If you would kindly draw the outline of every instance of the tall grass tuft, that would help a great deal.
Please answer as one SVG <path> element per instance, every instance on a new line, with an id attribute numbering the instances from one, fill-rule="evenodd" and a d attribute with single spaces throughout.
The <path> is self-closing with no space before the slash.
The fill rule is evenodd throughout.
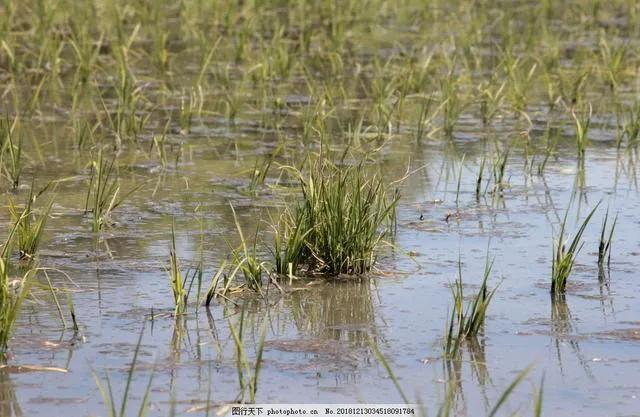
<path id="1" fill-rule="evenodd" d="M 487 309 L 495 293 L 497 287 L 490 291 L 487 286 L 487 282 L 492 270 L 493 262 L 487 258 L 482 282 L 477 294 L 471 302 L 464 309 L 464 296 L 461 267 L 461 264 L 459 260 L 458 277 L 452 288 L 452 293 L 454 302 L 454 306 L 446 329 L 443 348 L 444 354 L 447 358 L 452 358 L 456 357 L 463 342 L 477 336 L 483 327 Z"/>
<path id="2" fill-rule="evenodd" d="M 335 275 L 342 273 L 351 274 L 362 274 L 368 272 L 376 262 L 377 249 L 394 230 L 396 218 L 396 206 L 400 197 L 398 189 L 391 193 L 388 186 L 378 174 L 369 175 L 362 163 L 356 166 L 338 166 L 322 158 L 310 164 L 308 173 L 296 172 L 299 178 L 303 196 L 302 201 L 285 213 L 279 239 L 280 243 L 276 245 L 276 268 L 281 273 L 290 265 L 304 266 L 308 272 Z"/>
<path id="3" fill-rule="evenodd" d="M 595 212 L 599 204 L 598 203 L 587 216 L 576 233 L 568 246 L 566 244 L 570 238 L 565 238 L 566 223 L 569 210 L 566 212 L 560 227 L 559 233 L 553 244 L 552 277 L 551 290 L 552 297 L 558 296 L 566 292 L 567 281 L 570 275 L 574 265 L 576 257 L 583 245 L 582 236 L 591 218 Z"/>

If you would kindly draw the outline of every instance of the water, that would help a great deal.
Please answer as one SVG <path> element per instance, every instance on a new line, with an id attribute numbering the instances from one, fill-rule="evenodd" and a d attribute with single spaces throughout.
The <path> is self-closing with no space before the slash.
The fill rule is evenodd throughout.
<path id="1" fill-rule="evenodd" d="M 266 320 L 267 339 L 258 392 L 259 402 L 287 402 L 293 398 L 305 402 L 394 402 L 402 399 L 371 351 L 369 339 L 378 346 L 409 395 L 431 406 L 444 398 L 446 366 L 439 358 L 444 327 L 451 304 L 449 285 L 455 278 L 459 259 L 469 294 L 479 282 L 487 253 L 495 262 L 489 286 L 500 285 L 489 311 L 485 331 L 478 346 L 466 346 L 460 370 L 459 411 L 489 407 L 520 370 L 533 363 L 532 375 L 517 389 L 512 403 L 526 408 L 541 374 L 545 377 L 545 410 L 552 415 L 602 415 L 613 409 L 631 416 L 638 408 L 637 361 L 634 354 L 640 328 L 635 313 L 639 306 L 634 284 L 638 263 L 634 233 L 639 202 L 632 178 L 612 175 L 619 158 L 613 150 L 594 148 L 588 152 L 588 187 L 575 195 L 569 217 L 570 230 L 599 200 L 602 206 L 586 235 L 585 244 L 569 284 L 567 301 L 554 311 L 548 294 L 552 235 L 572 197 L 576 172 L 569 156 L 550 163 L 545 179 L 521 175 L 522 156 L 510 155 L 508 187 L 501 198 L 489 196 L 476 202 L 474 176 L 463 177 L 456 209 L 456 179 L 437 179 L 440 164 L 458 164 L 437 145 L 423 144 L 425 157 L 411 161 L 416 167 L 427 165 L 404 182 L 396 245 L 398 249 L 386 252 L 372 278 L 295 284 L 296 291 L 283 296 L 272 286 L 267 303 L 245 295 L 237 304 L 215 302 L 210 311 L 203 308 L 176 323 L 169 315 L 172 301 L 165 270 L 171 222 L 175 215 L 179 253 L 185 260 L 196 259 L 201 239 L 211 269 L 226 255 L 225 237 L 235 235 L 227 199 L 235 204 L 248 231 L 266 217 L 258 199 L 247 198 L 238 191 L 244 185 L 220 180 L 243 164 L 221 159 L 219 164 L 202 157 L 193 159 L 194 170 L 166 175 L 160 196 L 151 199 L 147 192 L 137 192 L 114 217 L 120 223 L 96 241 L 72 204 L 83 197 L 76 183 L 61 184 L 40 263 L 64 270 L 78 287 L 52 272 L 58 284 L 71 288 L 81 332 L 62 331 L 52 303 L 27 303 L 12 343 L 15 363 L 65 368 L 69 373 L 46 372 L 4 373 L 3 398 L 16 398 L 25 415 L 98 415 L 104 411 L 91 373 L 109 372 L 114 385 L 121 390 L 140 330 L 147 319 L 133 389 L 138 399 L 153 367 L 152 414 L 181 413 L 210 401 L 221 403 L 235 400 L 238 393 L 234 346 L 227 326 L 239 318 L 240 306 L 246 306 L 246 342 L 250 353 Z M 597 255 L 598 224 L 606 208 L 619 215 L 610 275 L 603 283 L 598 280 Z M 477 170 L 475 144 L 460 143 L 458 151 L 466 155 L 464 172 Z M 416 154 L 413 146 L 401 145 L 387 151 L 399 161 Z M 132 172 L 132 183 L 155 179 L 154 173 Z M 389 174 L 401 173 L 404 166 L 387 161 Z M 208 144 L 194 143 L 194 154 L 203 153 Z M 185 175 L 191 188 L 181 190 Z"/>

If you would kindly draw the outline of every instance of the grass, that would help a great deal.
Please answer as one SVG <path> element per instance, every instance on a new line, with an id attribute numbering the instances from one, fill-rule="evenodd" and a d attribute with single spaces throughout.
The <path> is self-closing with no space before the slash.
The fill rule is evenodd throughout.
<path id="1" fill-rule="evenodd" d="M 603 267 L 606 264 L 608 268 L 610 266 L 611 256 L 611 246 L 615 229 L 617 222 L 617 216 L 615 217 L 611 226 L 607 231 L 607 227 L 609 218 L 609 211 L 608 208 L 603 219 L 598 248 L 598 263 L 599 267 Z"/>
<path id="2" fill-rule="evenodd" d="M 169 258 L 169 267 L 168 271 L 174 304 L 174 318 L 180 316 L 186 313 L 191 292 L 194 282 L 197 282 L 198 291 L 195 298 L 199 297 L 199 289 L 202 283 L 203 275 L 203 263 L 201 259 L 196 267 L 191 269 L 184 273 L 182 271 L 177 253 L 175 234 L 175 221 L 172 225 L 171 244 Z"/>
<path id="3" fill-rule="evenodd" d="M 308 273 L 318 273 L 330 275 L 345 274 L 363 274 L 371 270 L 376 261 L 377 250 L 393 232 L 396 219 L 395 209 L 400 197 L 397 189 L 391 192 L 391 186 L 383 181 L 380 175 L 370 173 L 362 163 L 354 166 L 339 166 L 323 158 L 309 163 L 308 172 L 294 171 L 298 177 L 302 192 L 302 200 L 285 211 L 276 239 L 275 263 L 277 272 L 292 271 L 295 275 L 302 269 Z"/>
<path id="4" fill-rule="evenodd" d="M 483 327 L 487 310 L 497 288 L 497 287 L 490 291 L 487 286 L 488 279 L 491 273 L 493 262 L 487 258 L 482 282 L 477 294 L 469 304 L 464 308 L 464 292 L 462 278 L 461 263 L 459 260 L 457 280 L 451 288 L 454 304 L 445 334 L 443 348 L 445 357 L 450 358 L 456 358 L 460 348 L 464 341 L 478 336 Z"/>
<path id="5" fill-rule="evenodd" d="M 617 112 L 617 116 L 620 133 L 619 136 L 619 140 L 618 148 L 625 137 L 629 147 L 633 147 L 637 144 L 640 137 L 640 101 L 635 101 L 632 105 L 627 108 L 625 112 Z"/>
<path id="6" fill-rule="evenodd" d="M 23 209 L 21 210 L 16 206 L 12 199 L 9 199 L 9 208 L 13 221 L 17 228 L 16 235 L 18 242 L 19 253 L 20 259 L 25 259 L 30 260 L 34 258 L 40 245 L 45 226 L 53 204 L 53 197 L 42 210 L 40 214 L 36 215 L 33 205 L 36 200 L 36 195 L 34 195 L 33 183 Z"/>
<path id="7" fill-rule="evenodd" d="M 125 199 L 140 187 L 135 187 L 120 197 L 120 184 L 117 171 L 115 157 L 108 161 L 104 156 L 103 152 L 99 151 L 97 159 L 91 162 L 91 174 L 86 197 L 84 210 L 85 214 L 90 212 L 92 220 L 92 230 L 97 233 L 109 224 L 110 215 Z"/>
<path id="8" fill-rule="evenodd" d="M 262 294 L 263 276 L 263 271 L 265 271 L 265 263 L 260 261 L 257 251 L 257 241 L 254 237 L 253 244 L 248 244 L 245 239 L 243 231 L 236 214 L 234 207 L 230 205 L 232 211 L 235 224 L 241 241 L 239 247 L 233 249 L 232 254 L 234 263 L 243 275 L 245 283 L 248 288 Z"/>
<path id="9" fill-rule="evenodd" d="M 272 154 L 264 158 L 262 161 L 256 160 L 252 173 L 250 182 L 249 187 L 249 192 L 255 195 L 257 193 L 258 187 L 264 185 L 267 175 L 275 157 L 279 151 L 279 149 Z"/>
<path id="10" fill-rule="evenodd" d="M 172 230 L 170 254 L 170 265 L 169 274 L 175 307 L 174 312 L 174 316 L 182 315 L 186 310 L 187 307 L 188 295 L 186 288 L 186 277 L 183 278 L 177 254 L 175 235 L 175 224 L 172 224 Z"/>
<path id="11" fill-rule="evenodd" d="M 20 182 L 20 178 L 24 167 L 23 154 L 23 137 L 20 128 L 20 122 L 18 117 L 11 120 L 7 114 L 4 119 L 0 120 L 0 168 L 2 171 L 2 175 L 6 177 L 10 182 L 13 189 L 17 188 Z"/>
<path id="12" fill-rule="evenodd" d="M 288 276 L 291 278 L 299 271 L 302 262 L 308 255 L 308 249 L 306 245 L 306 239 L 312 229 L 304 226 L 308 224 L 307 213 L 305 210 L 296 210 L 295 215 L 291 213 L 289 208 L 287 208 L 280 219 L 279 223 L 274 227 L 274 249 L 275 273 Z"/>
<path id="13" fill-rule="evenodd" d="M 588 110 L 584 107 L 577 115 L 574 109 L 571 110 L 571 115 L 574 121 L 575 127 L 575 135 L 579 159 L 583 159 L 585 154 L 588 142 L 588 133 L 592 117 L 593 109 L 590 103 L 588 105 Z"/>
<path id="14" fill-rule="evenodd" d="M 586 217 L 572 238 L 566 236 L 566 223 L 569 210 L 567 210 L 561 223 L 559 232 L 554 240 L 553 249 L 551 284 L 551 294 L 555 297 L 566 293 L 567 282 L 570 276 L 577 256 L 583 245 L 582 236 L 589 222 L 596 210 L 599 204 L 597 204 Z"/>
<path id="15" fill-rule="evenodd" d="M 33 276 L 35 269 L 30 268 L 20 277 L 13 279 L 12 274 L 14 273 L 11 262 L 11 246 L 12 240 L 18 229 L 24 217 L 20 217 L 14 224 L 10 230 L 7 238 L 0 252 L 0 363 L 6 362 L 9 348 L 9 343 L 17 319 L 24 301 L 29 294 Z"/>
<path id="16" fill-rule="evenodd" d="M 496 154 L 493 160 L 492 165 L 492 174 L 494 186 L 493 192 L 496 194 L 500 194 L 504 189 L 506 169 L 510 151 L 509 147 L 503 151 L 496 149 Z"/>

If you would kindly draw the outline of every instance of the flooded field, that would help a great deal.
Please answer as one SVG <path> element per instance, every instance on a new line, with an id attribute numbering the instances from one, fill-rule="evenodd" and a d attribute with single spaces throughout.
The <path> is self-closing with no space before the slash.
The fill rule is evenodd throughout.
<path id="1" fill-rule="evenodd" d="M 0 7 L 0 191 L 2 195 L 0 285 L 0 416 L 112 416 L 133 415 L 213 415 L 228 403 L 410 403 L 423 405 L 427 416 L 640 416 L 640 284 L 640 203 L 636 166 L 640 136 L 640 6 L 634 1 L 397 1 L 227 1 L 7 0 Z"/>

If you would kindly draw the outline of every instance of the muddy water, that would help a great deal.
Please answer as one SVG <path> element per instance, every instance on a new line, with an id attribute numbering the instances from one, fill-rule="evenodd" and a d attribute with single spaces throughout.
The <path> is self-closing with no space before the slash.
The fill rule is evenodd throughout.
<path id="1" fill-rule="evenodd" d="M 133 380 L 133 403 L 139 402 L 149 376 L 153 372 L 151 415 L 202 415 L 207 404 L 235 401 L 239 391 L 234 345 L 228 328 L 245 310 L 245 344 L 251 357 L 265 325 L 267 334 L 257 397 L 258 402 L 401 402 L 401 398 L 371 349 L 370 339 L 386 357 L 408 396 L 434 411 L 445 395 L 445 380 L 457 375 L 456 409 L 459 414 L 478 415 L 493 404 L 518 371 L 533 363 L 533 371 L 515 392 L 506 411 L 530 410 L 534 392 L 544 374 L 546 415 L 578 416 L 635 415 L 640 409 L 638 291 L 638 199 L 634 166 L 610 142 L 594 140 L 587 152 L 585 179 L 581 182 L 572 146 L 560 147 L 559 157 L 549 162 L 544 177 L 524 175 L 525 156 L 521 147 L 511 150 L 507 171 L 508 184 L 501 195 L 475 196 L 475 178 L 484 150 L 494 147 L 487 134 L 473 131 L 469 120 L 454 139 L 416 142 L 401 134 L 383 149 L 379 163 L 390 180 L 402 176 L 408 165 L 419 169 L 404 182 L 396 249 L 382 254 L 377 273 L 365 279 L 294 283 L 286 296 L 272 288 L 266 303 L 248 296 L 214 304 L 210 310 L 200 308 L 176 323 L 170 316 L 172 300 L 166 271 L 171 222 L 175 219 L 179 254 L 186 266 L 195 261 L 202 250 L 209 277 L 237 237 L 228 202 L 236 207 L 244 230 L 266 229 L 267 209 L 282 205 L 283 196 L 264 186 L 256 197 L 247 194 L 248 176 L 240 173 L 253 167 L 256 150 L 264 155 L 276 146 L 272 139 L 226 126 L 174 140 L 184 142 L 180 163 L 162 170 L 159 163 L 132 150 L 121 156 L 123 189 L 145 184 L 113 216 L 114 225 L 96 238 L 82 212 L 87 171 L 82 164 L 69 163 L 62 150 L 47 148 L 43 154 L 47 168 L 38 172 L 38 182 L 66 177 L 59 189 L 39 263 L 65 271 L 74 283 L 53 271 L 54 284 L 71 289 L 81 331 L 62 330 L 53 302 L 46 299 L 26 305 L 14 336 L 12 363 L 60 368 L 69 372 L 8 369 L 0 373 L 0 415 L 81 416 L 106 414 L 92 372 L 109 374 L 116 391 L 121 393 L 140 330 L 145 323 L 138 369 Z M 448 285 L 455 277 L 460 259 L 468 295 L 479 285 L 487 253 L 495 260 L 490 286 L 500 285 L 489 311 L 483 337 L 463 348 L 464 362 L 450 367 L 439 359 L 445 323 L 451 305 Z M 549 294 L 552 235 L 568 206 L 571 231 L 598 201 L 601 206 L 585 236 L 585 244 L 569 284 L 566 302 L 552 305 Z M 600 279 L 596 263 L 599 226 L 606 207 L 619 218 L 610 272 Z M 459 194 L 456 175 L 465 155 Z M 296 158 L 300 150 L 289 150 L 288 158 Z M 277 172 L 271 173 L 268 183 L 276 182 Z"/>

